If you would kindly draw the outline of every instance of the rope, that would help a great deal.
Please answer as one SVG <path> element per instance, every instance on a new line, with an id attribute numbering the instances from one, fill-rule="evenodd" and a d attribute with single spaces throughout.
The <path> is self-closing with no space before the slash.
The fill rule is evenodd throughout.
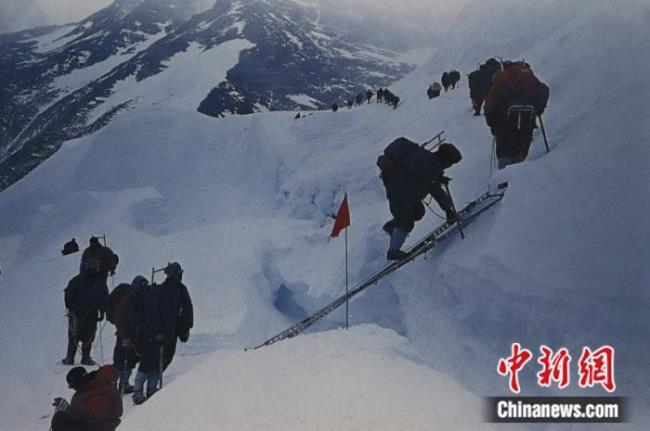
<path id="1" fill-rule="evenodd" d="M 446 217 L 444 217 L 439 214 L 432 208 L 430 204 L 433 198 L 430 198 L 429 202 L 424 201 L 425 206 L 428 208 L 433 215 L 443 220 L 446 220 Z"/>

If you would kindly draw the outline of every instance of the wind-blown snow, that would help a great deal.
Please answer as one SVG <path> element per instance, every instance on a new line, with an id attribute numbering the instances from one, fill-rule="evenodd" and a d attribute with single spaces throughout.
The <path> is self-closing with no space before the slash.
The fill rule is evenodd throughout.
<path id="1" fill-rule="evenodd" d="M 172 59 L 166 72 L 138 83 L 126 82 L 139 106 L 96 134 L 71 142 L 29 175 L 0 195 L 0 259 L 4 273 L 0 278 L 0 343 L 7 348 L 0 350 L 4 395 L 0 415 L 12 429 L 46 428 L 38 418 L 49 411 L 50 399 L 65 392 L 64 368 L 53 364 L 63 356 L 66 336 L 62 290 L 78 268 L 77 256 L 46 262 L 73 235 L 84 245 L 89 235 L 105 233 L 120 259 L 116 283 L 177 259 L 185 267 L 185 280 L 196 303 L 196 328 L 170 368 L 167 388 L 134 412 L 130 405 L 122 429 L 137 429 L 153 421 L 170 426 L 182 417 L 184 429 L 248 428 L 292 429 L 300 424 L 328 429 L 345 427 L 344 416 L 323 420 L 343 404 L 354 428 L 449 429 L 444 422 L 475 430 L 476 399 L 464 390 L 480 395 L 507 395 L 506 381 L 496 374 L 496 362 L 516 340 L 534 351 L 542 344 L 572 349 L 610 344 L 616 348 L 617 395 L 629 395 L 634 420 L 615 429 L 646 429 L 649 394 L 644 381 L 650 361 L 648 242 L 648 177 L 650 128 L 643 107 L 648 106 L 648 56 L 644 56 L 650 8 L 645 2 L 628 2 L 624 8 L 596 1 L 590 7 L 559 1 L 536 3 L 503 0 L 475 3 L 465 11 L 432 60 L 391 88 L 403 102 L 396 111 L 375 103 L 349 110 L 323 111 L 298 121 L 287 111 L 215 120 L 195 113 L 206 67 L 213 76 L 225 74 L 247 42 L 202 53 L 197 45 L 180 55 L 207 60 L 195 70 L 174 65 L 193 63 Z M 383 265 L 387 239 L 379 229 L 389 216 L 374 160 L 387 144 L 399 135 L 423 142 L 443 129 L 465 156 L 449 173 L 457 206 L 481 194 L 492 183 L 508 180 L 510 184 L 505 200 L 466 229 L 467 239 L 443 245 L 374 286 L 350 304 L 352 325 L 370 323 L 391 329 L 399 335 L 371 326 L 305 336 L 254 352 L 234 351 L 264 340 L 343 292 L 343 240 L 327 241 L 333 215 L 345 191 L 349 195 L 353 222 L 349 232 L 351 280 L 357 281 Z M 526 59 L 551 89 L 551 101 L 544 117 L 552 152 L 546 155 L 538 132 L 528 161 L 488 177 L 492 139 L 483 119 L 472 116 L 465 75 L 460 88 L 428 102 L 424 91 L 445 70 L 456 68 L 464 74 L 491 55 Z M 522 372 L 523 395 L 604 395 L 600 389 L 557 391 L 536 387 L 533 367 Z M 430 216 L 418 224 L 409 242 L 431 230 L 440 221 Z M 344 317 L 341 310 L 316 326 L 316 331 L 340 326 Z M 103 331 L 105 362 L 110 359 L 111 328 Z M 347 383 L 334 369 L 353 370 Z M 468 401 L 466 413 L 455 409 Z M 579 429 L 606 429 L 600 424 Z"/>

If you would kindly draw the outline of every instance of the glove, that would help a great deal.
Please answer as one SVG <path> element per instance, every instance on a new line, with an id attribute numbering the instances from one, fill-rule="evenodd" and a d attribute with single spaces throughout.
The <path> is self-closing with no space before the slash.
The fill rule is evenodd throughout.
<path id="1" fill-rule="evenodd" d="M 457 220 L 457 214 L 452 210 L 454 209 L 449 209 L 445 211 L 446 217 L 446 221 L 448 224 L 452 224 L 456 222 Z"/>
<path id="2" fill-rule="evenodd" d="M 444 185 L 448 185 L 451 180 L 451 178 L 444 175 L 441 175 L 437 181 L 442 184 Z"/>
<path id="3" fill-rule="evenodd" d="M 164 334 L 160 333 L 162 334 L 157 334 L 154 338 L 154 339 L 158 344 L 162 344 L 164 343 L 166 338 Z"/>
<path id="4" fill-rule="evenodd" d="M 58 397 L 56 399 L 55 397 L 53 404 L 52 404 L 55 408 L 55 413 L 61 412 L 65 412 L 69 407 L 69 404 L 64 398 Z"/>
<path id="5" fill-rule="evenodd" d="M 125 349 L 130 349 L 134 348 L 134 344 L 132 340 L 130 339 L 123 339 L 121 342 L 122 347 Z"/>
<path id="6" fill-rule="evenodd" d="M 179 340 L 183 343 L 187 342 L 188 341 L 190 336 L 190 331 L 188 330 L 187 330 L 180 332 L 178 335 Z"/>

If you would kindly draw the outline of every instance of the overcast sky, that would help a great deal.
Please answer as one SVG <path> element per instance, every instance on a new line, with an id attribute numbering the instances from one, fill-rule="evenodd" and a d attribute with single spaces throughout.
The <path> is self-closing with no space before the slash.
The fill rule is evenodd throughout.
<path id="1" fill-rule="evenodd" d="M 0 0 L 0 31 L 13 31 L 39 25 L 60 24 L 80 20 L 111 3 L 113 0 Z M 395 16 L 398 12 L 401 17 L 408 17 L 421 20 L 431 18 L 433 22 L 439 21 L 440 17 L 452 15 L 458 12 L 468 0 L 302 0 L 306 2 L 318 2 L 333 8 L 339 12 L 358 14 L 369 12 L 381 13 L 387 17 Z"/>
<path id="2" fill-rule="evenodd" d="M 76 21 L 82 19 L 111 3 L 113 0 L 36 0 L 46 17 L 54 23 L 58 24 L 67 22 Z"/>
<path id="3" fill-rule="evenodd" d="M 112 0 L 0 0 L 0 32 L 15 31 L 33 27 L 78 21 L 112 2 Z"/>

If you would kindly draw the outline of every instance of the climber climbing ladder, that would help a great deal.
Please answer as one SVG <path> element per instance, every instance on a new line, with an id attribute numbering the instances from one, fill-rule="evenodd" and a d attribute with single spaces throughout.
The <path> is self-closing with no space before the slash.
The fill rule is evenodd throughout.
<path id="1" fill-rule="evenodd" d="M 308 317 L 276 335 L 263 343 L 253 347 L 257 349 L 300 334 L 327 315 L 370 286 L 375 284 L 384 277 L 393 272 L 422 255 L 439 243 L 461 231 L 462 225 L 466 226 L 470 223 L 480 214 L 492 207 L 503 198 L 505 192 L 495 193 L 486 192 L 475 200 L 467 204 L 458 214 L 461 222 L 452 224 L 444 223 L 407 250 L 408 256 L 404 259 L 387 264 L 378 271 L 351 289 L 346 293 Z"/>

